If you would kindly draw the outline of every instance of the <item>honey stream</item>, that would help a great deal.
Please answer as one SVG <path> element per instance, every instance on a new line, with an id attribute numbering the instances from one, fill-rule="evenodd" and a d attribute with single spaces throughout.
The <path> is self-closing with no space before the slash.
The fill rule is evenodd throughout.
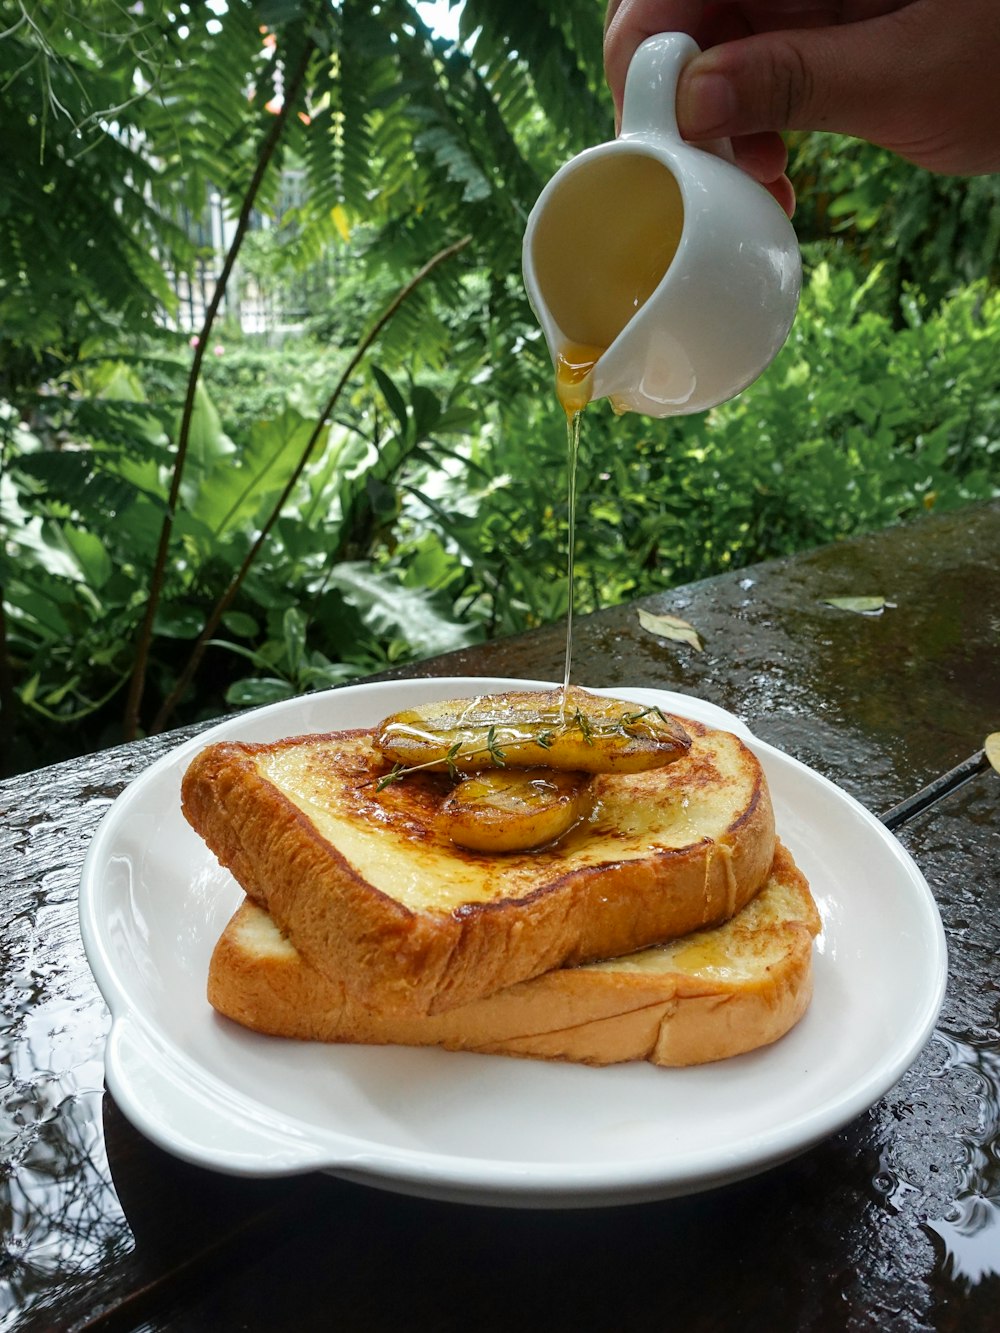
<path id="1" fill-rule="evenodd" d="M 594 345 L 567 343 L 559 352 L 556 369 L 556 390 L 558 399 L 566 415 L 567 443 L 567 575 L 568 595 L 564 670 L 562 690 L 563 708 L 570 683 L 572 661 L 575 575 L 575 539 L 577 492 L 577 475 L 582 413 L 591 396 L 591 379 L 594 366 L 605 349 Z"/>
<path id="2" fill-rule="evenodd" d="M 640 153 L 615 154 L 593 164 L 588 170 L 571 174 L 549 204 L 535 231 L 533 258 L 544 287 L 546 302 L 565 338 L 556 356 L 556 393 L 567 421 L 568 518 L 568 603 L 563 698 L 570 683 L 573 629 L 576 485 L 582 414 L 593 395 L 594 366 L 657 288 L 674 259 L 683 230 L 684 210 L 680 189 L 673 175 L 660 161 Z M 628 405 L 610 394 L 613 410 L 623 412 Z"/>

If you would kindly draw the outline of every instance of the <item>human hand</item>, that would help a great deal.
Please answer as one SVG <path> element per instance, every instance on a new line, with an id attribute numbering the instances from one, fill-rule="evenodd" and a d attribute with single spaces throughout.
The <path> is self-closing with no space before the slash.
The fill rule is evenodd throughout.
<path id="1" fill-rule="evenodd" d="M 966 0 L 958 7 L 948 0 L 816 0 L 609 0 L 605 34 L 605 69 L 619 115 L 626 72 L 635 49 L 649 36 L 660 31 L 687 31 L 704 50 L 686 66 L 678 86 L 677 109 L 680 132 L 689 140 L 731 137 L 737 162 L 770 190 L 790 215 L 794 209 L 794 191 L 785 174 L 787 159 L 779 131 L 793 129 L 833 131 L 869 140 L 935 172 L 974 175 L 1000 170 L 1000 4 L 995 0 Z"/>

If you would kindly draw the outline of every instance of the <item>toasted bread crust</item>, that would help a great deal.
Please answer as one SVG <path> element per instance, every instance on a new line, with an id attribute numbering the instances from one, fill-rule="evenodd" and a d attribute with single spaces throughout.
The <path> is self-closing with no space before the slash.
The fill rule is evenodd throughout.
<path id="1" fill-rule="evenodd" d="M 805 880 L 780 843 L 767 882 L 753 901 L 725 925 L 699 932 L 664 949 L 650 949 L 628 959 L 558 970 L 443 1014 L 421 1018 L 371 1010 L 356 1001 L 346 986 L 311 969 L 259 908 L 247 902 L 237 911 L 216 946 L 209 969 L 208 998 L 219 1012 L 253 1030 L 275 1036 L 340 1043 L 438 1045 L 448 1049 L 582 1062 L 597 1065 L 644 1059 L 663 1066 L 683 1066 L 723 1059 L 772 1043 L 791 1029 L 806 1010 L 812 993 L 812 939 L 821 925 Z"/>
<path id="2" fill-rule="evenodd" d="M 364 731 L 295 738 L 269 745 L 225 743 L 209 747 L 194 759 L 183 780 L 183 812 L 224 865 L 292 940 L 308 963 L 369 1006 L 414 1014 L 440 1012 L 568 964 L 623 954 L 728 919 L 748 902 L 769 873 L 775 842 L 773 812 L 763 772 L 751 752 L 733 735 L 684 722 L 692 738 L 692 754 L 667 768 L 643 773 L 602 775 L 597 816 L 551 849 L 498 858 L 443 845 L 436 815 L 447 778 L 419 774 L 378 794 L 377 779 L 388 767 Z M 414 867 L 441 890 L 436 898 L 407 902 L 395 885 Z M 385 889 L 356 862 L 381 856 L 383 847 L 407 873 L 385 875 Z M 661 826 L 687 801 L 700 802 L 698 821 L 667 838 Z M 629 837 L 623 830 L 636 811 L 657 833 L 647 848 L 644 827 Z M 282 787 L 284 769 L 291 764 L 296 775 Z M 444 882 L 453 871 L 459 877 L 453 893 Z"/>

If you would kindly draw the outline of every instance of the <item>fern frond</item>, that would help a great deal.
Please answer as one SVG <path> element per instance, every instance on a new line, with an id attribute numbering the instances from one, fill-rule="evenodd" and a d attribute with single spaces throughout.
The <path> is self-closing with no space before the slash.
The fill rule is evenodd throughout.
<path id="1" fill-rule="evenodd" d="M 106 469 L 98 452 L 90 449 L 77 449 L 66 452 L 46 452 L 20 457 L 9 464 L 11 472 L 24 483 L 20 499 L 30 513 L 74 515 L 94 530 L 101 530 L 139 497 L 158 503 L 157 499 L 122 476 Z"/>
<path id="2" fill-rule="evenodd" d="M 556 161 L 548 160 L 548 170 L 573 153 L 613 133 L 612 108 L 601 79 L 602 7 L 587 0 L 539 0 L 518 10 L 516 26 L 511 21 L 510 8 L 499 0 L 466 0 L 461 17 L 461 34 L 466 41 L 475 36 L 473 56 L 476 66 L 496 73 L 504 62 L 516 61 L 532 84 L 535 99 L 546 115 L 548 147 L 556 151 Z"/>

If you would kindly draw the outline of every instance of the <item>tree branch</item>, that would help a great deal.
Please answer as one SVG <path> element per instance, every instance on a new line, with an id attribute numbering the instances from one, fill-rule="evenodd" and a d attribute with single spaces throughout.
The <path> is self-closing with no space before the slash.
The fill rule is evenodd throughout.
<path id="1" fill-rule="evenodd" d="M 235 231 L 201 329 L 190 369 L 182 412 L 170 489 L 153 567 L 145 612 L 137 635 L 136 650 L 123 724 L 124 740 L 133 740 L 137 734 L 156 614 L 164 581 L 174 518 L 189 446 L 197 385 L 208 342 L 250 220 L 256 198 L 285 126 L 302 90 L 310 61 L 316 48 L 314 38 L 307 38 L 297 67 L 285 90 L 282 106 L 263 141 L 253 175 L 241 207 Z"/>
<path id="2" fill-rule="evenodd" d="M 151 734 L 156 734 L 163 729 L 189 685 L 222 618 L 231 605 L 248 572 L 299 479 L 347 382 L 369 348 L 406 299 L 436 267 L 468 245 L 472 237 L 466 236 L 434 255 L 399 291 L 358 345 L 323 408 L 298 461 L 259 534 L 230 583 L 212 610 L 173 689 L 164 702 L 153 723 Z"/>
<path id="3" fill-rule="evenodd" d="M 3 601 L 3 589 L 0 587 L 0 776 L 5 776 L 10 766 L 12 770 L 11 757 L 17 730 L 17 713 L 19 701 L 14 686 L 8 650 L 6 631 L 6 612 Z"/>

